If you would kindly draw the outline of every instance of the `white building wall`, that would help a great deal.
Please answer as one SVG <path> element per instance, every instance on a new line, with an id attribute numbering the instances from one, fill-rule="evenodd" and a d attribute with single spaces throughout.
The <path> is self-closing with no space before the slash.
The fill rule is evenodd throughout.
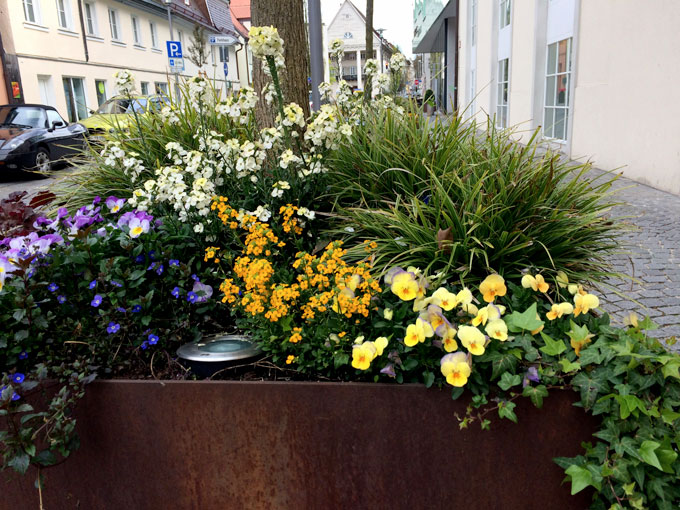
<path id="1" fill-rule="evenodd" d="M 533 116 L 534 79 L 535 73 L 534 64 L 535 30 L 536 18 L 534 14 L 536 7 L 536 0 L 524 0 L 514 2 L 512 20 L 512 43 L 510 74 L 509 126 L 515 126 L 517 138 L 530 137 L 533 130 Z"/>
<path id="2" fill-rule="evenodd" d="M 149 92 L 153 94 L 155 82 L 171 84 L 174 80 L 169 73 L 166 45 L 169 35 L 167 16 L 154 14 L 113 0 L 97 0 L 90 2 L 94 7 L 97 28 L 96 35 L 87 37 L 89 61 L 85 63 L 85 56 L 78 13 L 77 0 L 70 0 L 71 24 L 68 31 L 59 28 L 55 0 L 34 0 L 40 11 L 39 23 L 26 23 L 21 0 L 10 0 L 8 4 L 9 16 L 12 28 L 15 50 L 19 60 L 25 101 L 38 103 L 42 100 L 38 77 L 49 77 L 49 97 L 53 99 L 52 106 L 56 107 L 63 116 L 67 116 L 66 100 L 62 83 L 64 77 L 83 78 L 87 108 L 94 109 L 98 107 L 95 80 L 106 80 L 106 97 L 115 95 L 112 74 L 121 69 L 130 69 L 135 76 L 139 93 L 141 82 L 149 82 Z M 195 76 L 200 70 L 185 57 L 191 41 L 193 24 L 174 14 L 173 19 L 173 30 L 176 39 L 178 30 L 182 30 L 184 42 L 185 68 L 184 77 Z M 202 68 L 220 89 L 225 87 L 222 64 L 210 58 L 209 63 Z M 115 9 L 118 14 L 119 41 L 112 41 L 108 13 L 108 7 Z M 235 48 L 230 47 L 228 80 L 238 89 Z M 135 46 L 132 31 L 132 15 L 138 18 L 142 44 Z M 152 47 L 150 21 L 156 24 L 157 48 Z M 219 56 L 215 48 L 215 60 Z"/>

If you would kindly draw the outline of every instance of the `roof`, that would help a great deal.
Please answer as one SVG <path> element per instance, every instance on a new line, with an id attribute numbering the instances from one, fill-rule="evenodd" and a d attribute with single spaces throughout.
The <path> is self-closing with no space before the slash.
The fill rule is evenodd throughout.
<path id="1" fill-rule="evenodd" d="M 249 31 L 239 20 L 235 15 L 234 11 L 230 9 L 232 22 L 237 32 L 245 39 L 249 39 Z"/>
<path id="2" fill-rule="evenodd" d="M 384 45 L 394 52 L 397 47 L 388 41 L 374 28 L 373 31 L 375 35 L 382 41 Z M 366 26 L 367 21 L 365 16 L 361 10 L 357 8 L 355 4 L 350 0 L 345 0 L 344 4 L 349 4 L 356 12 Z M 333 24 L 339 13 L 342 8 L 342 4 L 333 19 L 329 25 Z"/>
<path id="3" fill-rule="evenodd" d="M 250 0 L 230 0 L 230 8 L 236 19 L 241 20 L 251 20 Z"/>
<path id="4" fill-rule="evenodd" d="M 230 34 L 236 36 L 237 33 L 232 22 L 229 5 L 225 0 L 201 0 L 206 3 L 210 18 L 214 26 L 222 33 Z"/>

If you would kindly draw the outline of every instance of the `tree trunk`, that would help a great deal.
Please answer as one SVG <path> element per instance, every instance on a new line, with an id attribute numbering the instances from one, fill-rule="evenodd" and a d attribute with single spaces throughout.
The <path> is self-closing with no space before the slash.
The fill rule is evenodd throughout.
<path id="1" fill-rule="evenodd" d="M 275 26 L 284 42 L 285 67 L 281 72 L 282 91 L 286 103 L 294 102 L 301 106 L 305 113 L 306 118 L 310 114 L 308 77 L 309 73 L 309 51 L 307 33 L 305 22 L 303 0 L 251 0 L 251 6 L 252 26 Z M 256 117 L 260 127 L 268 127 L 273 125 L 277 110 L 275 103 L 268 107 L 263 100 L 258 102 L 256 110 Z M 259 59 L 253 59 L 253 77 L 255 90 L 262 96 L 261 91 L 263 86 L 268 80 L 261 68 L 264 62 Z"/>
<path id="2" fill-rule="evenodd" d="M 366 0 L 366 28 L 365 61 L 373 57 L 373 0 Z M 367 76 L 364 86 L 364 97 L 366 101 L 370 100 L 372 93 L 372 82 L 371 78 Z M 361 69 L 357 71 L 361 73 Z"/>

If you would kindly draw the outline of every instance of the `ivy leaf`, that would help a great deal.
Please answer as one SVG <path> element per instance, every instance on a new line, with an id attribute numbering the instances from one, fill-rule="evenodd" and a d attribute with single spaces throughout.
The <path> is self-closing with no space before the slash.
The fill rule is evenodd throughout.
<path id="1" fill-rule="evenodd" d="M 524 312 L 520 313 L 515 311 L 505 317 L 504 319 L 509 330 L 510 331 L 515 333 L 523 331 L 533 331 L 541 327 L 544 323 L 543 321 L 537 318 L 537 306 L 535 302 Z"/>
<path id="2" fill-rule="evenodd" d="M 539 385 L 534 387 L 527 385 L 524 389 L 522 395 L 529 398 L 536 408 L 541 408 L 543 403 L 543 398 L 548 396 L 548 391 L 545 385 Z"/>
<path id="3" fill-rule="evenodd" d="M 680 366 L 680 359 L 676 358 L 673 358 L 665 364 L 662 368 L 662 373 L 664 378 L 673 377 L 680 380 L 680 372 L 679 374 Z"/>
<path id="4" fill-rule="evenodd" d="M 566 346 L 562 340 L 554 340 L 549 336 L 541 331 L 541 336 L 544 340 L 547 345 L 538 349 L 546 354 L 553 356 L 557 356 L 566 350 Z"/>
<path id="5" fill-rule="evenodd" d="M 506 391 L 512 387 L 521 384 L 521 376 L 518 374 L 512 374 L 508 372 L 504 372 L 498 384 L 498 386 L 505 391 Z"/>
<path id="6" fill-rule="evenodd" d="M 510 372 L 514 372 L 518 363 L 518 359 L 512 353 L 502 353 L 496 351 L 489 353 L 487 359 L 492 362 L 492 375 L 491 379 L 494 380 L 500 377 L 503 373 Z"/>
<path id="7" fill-rule="evenodd" d="M 608 376 L 606 372 L 595 371 L 590 373 L 580 372 L 572 379 L 572 385 L 580 390 L 581 398 L 583 404 L 586 409 L 590 409 L 598 399 L 599 394 L 608 391 L 609 385 L 607 381 Z"/>
<path id="8" fill-rule="evenodd" d="M 656 452 L 657 458 L 658 458 L 664 472 L 669 473 L 674 473 L 673 465 L 678 456 L 671 445 L 670 440 L 667 436 L 660 448 Z"/>
<path id="9" fill-rule="evenodd" d="M 435 379 L 435 374 L 430 371 L 425 371 L 423 374 L 424 383 L 426 388 L 430 388 L 433 384 Z"/>
<path id="10" fill-rule="evenodd" d="M 652 466 L 662 471 L 664 471 L 655 452 L 661 445 L 657 442 L 648 440 L 644 440 L 642 444 L 638 450 L 638 452 L 643 461 Z"/>
<path id="11" fill-rule="evenodd" d="M 570 477 L 572 485 L 571 490 L 571 496 L 579 492 L 585 488 L 592 485 L 599 490 L 599 487 L 594 486 L 592 473 L 587 469 L 583 467 L 575 465 L 572 465 L 564 472 Z"/>
<path id="12" fill-rule="evenodd" d="M 514 411 L 515 406 L 517 405 L 513 402 L 507 401 L 503 401 L 498 403 L 498 413 L 500 418 L 505 418 L 517 424 L 517 417 Z"/>
<path id="13" fill-rule="evenodd" d="M 580 370 L 581 366 L 582 365 L 578 362 L 572 362 L 565 358 L 564 358 L 559 361 L 560 366 L 561 365 L 563 373 L 567 373 Z"/>

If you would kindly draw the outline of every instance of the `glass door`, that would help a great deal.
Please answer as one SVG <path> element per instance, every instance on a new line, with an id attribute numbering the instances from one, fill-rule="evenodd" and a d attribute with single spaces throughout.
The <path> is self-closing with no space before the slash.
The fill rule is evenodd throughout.
<path id="1" fill-rule="evenodd" d="M 84 86 L 84 80 L 81 78 L 77 78 L 63 77 L 63 85 L 67 108 L 69 122 L 76 122 L 88 117 L 88 112 L 85 95 Z"/>

